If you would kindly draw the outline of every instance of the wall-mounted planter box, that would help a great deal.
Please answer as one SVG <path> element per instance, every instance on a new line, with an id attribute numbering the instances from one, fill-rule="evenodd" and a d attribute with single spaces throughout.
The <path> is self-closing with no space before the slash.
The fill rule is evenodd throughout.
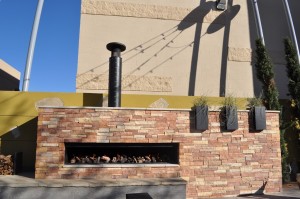
<path id="1" fill-rule="evenodd" d="M 207 130 L 208 128 L 208 106 L 196 106 L 195 109 L 195 126 L 196 130 Z"/>
<path id="2" fill-rule="evenodd" d="M 238 128 L 238 124 L 237 107 L 235 106 L 225 106 L 226 121 L 225 126 L 226 124 L 226 130 L 231 131 L 237 130 Z"/>
<path id="3" fill-rule="evenodd" d="M 252 108 L 253 120 L 255 130 L 261 131 L 262 130 L 266 129 L 266 113 L 265 109 L 266 110 L 264 106 L 256 106 Z"/>

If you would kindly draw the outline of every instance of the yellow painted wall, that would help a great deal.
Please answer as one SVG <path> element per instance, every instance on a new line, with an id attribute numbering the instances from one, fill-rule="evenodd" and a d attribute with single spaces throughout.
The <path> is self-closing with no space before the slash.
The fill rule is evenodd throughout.
<path id="1" fill-rule="evenodd" d="M 35 92 L 30 92 L 8 91 L 0 91 L 0 136 L 7 132 L 13 127 L 21 125 L 30 120 L 36 117 L 38 113 L 37 109 L 35 106 L 36 102 L 45 98 L 58 98 L 62 100 L 64 106 L 102 106 L 102 94 L 94 94 L 72 93 L 57 93 Z"/>
<path id="2" fill-rule="evenodd" d="M 161 99 L 165 101 L 168 105 L 167 109 L 168 108 L 179 108 L 188 109 L 192 107 L 193 107 L 194 100 L 198 98 L 198 96 L 177 96 L 155 95 L 139 95 L 130 94 L 126 95 L 122 95 L 122 103 L 121 105 L 125 107 L 134 107 L 147 108 L 151 106 L 152 104 Z M 209 106 L 217 108 L 217 107 L 222 105 L 224 98 L 225 97 L 207 97 Z M 246 109 L 247 102 L 247 98 L 236 98 L 238 107 L 240 109 Z M 104 98 L 104 103 L 106 100 L 104 96 Z"/>
<path id="3" fill-rule="evenodd" d="M 36 102 L 43 99 L 48 98 L 58 98 L 62 100 L 64 106 L 102 106 L 102 101 L 107 101 L 107 97 L 101 94 L 73 93 L 58 93 L 36 92 L 3 91 L 0 91 L 0 136 L 1 136 L 14 127 L 19 126 L 37 117 L 38 112 L 36 106 Z M 168 105 L 167 108 L 192 108 L 194 100 L 198 97 L 192 96 L 176 96 L 154 95 L 128 95 L 122 95 L 122 107 L 131 107 L 148 108 L 159 99 L 165 100 Z M 214 106 L 219 106 L 222 104 L 223 98 L 221 97 L 208 97 L 209 105 Z M 245 109 L 246 102 L 246 98 L 237 98 L 239 109 Z"/>
<path id="4" fill-rule="evenodd" d="M 1 153 L 6 154 L 13 154 L 16 152 L 23 152 L 23 170 L 30 170 L 34 169 L 36 144 L 37 122 L 38 111 L 36 105 L 37 102 L 46 98 L 50 100 L 58 97 L 64 106 L 91 106 L 89 107 L 98 106 L 107 106 L 107 95 L 98 94 L 76 93 L 58 93 L 36 92 L 3 91 L 2 91 L 0 91 L 0 123 Z M 140 108 L 159 107 L 162 101 L 165 108 L 179 108 L 188 109 L 192 107 L 194 100 L 198 97 L 192 96 L 176 96 L 154 95 L 145 95 L 123 94 L 121 100 L 122 98 L 121 107 L 135 107 Z M 222 102 L 225 98 L 213 97 L 209 97 L 209 106 L 221 106 Z M 239 109 L 245 109 L 246 102 L 246 98 L 237 98 Z"/>
<path id="5" fill-rule="evenodd" d="M 1 154 L 13 154 L 16 152 L 23 152 L 23 170 L 30 170 L 34 169 L 35 159 L 37 124 L 37 118 L 38 112 L 35 103 L 48 97 L 48 99 L 59 98 L 64 106 L 102 106 L 102 95 L 100 94 L 67 93 L 57 93 L 35 92 L 4 91 L 0 91 L 0 126 L 1 148 Z"/>

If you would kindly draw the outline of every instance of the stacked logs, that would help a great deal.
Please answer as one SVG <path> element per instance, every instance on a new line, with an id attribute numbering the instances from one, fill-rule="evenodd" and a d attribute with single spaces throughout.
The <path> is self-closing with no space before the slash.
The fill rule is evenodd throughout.
<path id="1" fill-rule="evenodd" d="M 0 155 L 0 175 L 13 175 L 13 162 L 12 155 L 6 155 L 8 156 L 2 155 Z"/>
<path id="2" fill-rule="evenodd" d="M 129 156 L 117 154 L 117 155 L 110 157 L 106 155 L 98 156 L 95 154 L 91 155 L 73 155 L 73 156 L 70 161 L 71 164 L 92 164 L 111 163 L 129 163 L 133 164 L 138 163 L 150 163 L 167 162 L 167 158 L 161 158 L 158 153 L 158 155 L 154 155 L 136 156 Z"/>

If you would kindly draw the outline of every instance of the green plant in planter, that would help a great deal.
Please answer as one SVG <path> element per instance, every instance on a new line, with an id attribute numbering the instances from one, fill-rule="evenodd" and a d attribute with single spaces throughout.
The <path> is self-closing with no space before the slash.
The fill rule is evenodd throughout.
<path id="1" fill-rule="evenodd" d="M 200 96 L 200 97 L 194 100 L 195 119 L 195 129 L 197 130 L 201 130 L 203 131 L 208 129 L 208 100 L 206 96 Z"/>
<path id="2" fill-rule="evenodd" d="M 247 100 L 248 104 L 247 105 L 250 109 L 257 106 L 264 106 L 263 101 L 261 97 L 256 97 L 252 98 L 248 98 Z"/>
<path id="3" fill-rule="evenodd" d="M 223 102 L 223 106 L 229 106 L 233 107 L 233 106 L 237 107 L 237 103 L 236 98 L 231 95 L 229 95 L 225 97 Z"/>
<path id="4" fill-rule="evenodd" d="M 266 109 L 263 103 L 263 101 L 261 97 L 257 97 L 253 98 L 249 98 L 247 99 L 249 108 L 250 108 L 250 113 L 253 123 L 254 129 L 260 131 L 266 129 Z"/>
<path id="5" fill-rule="evenodd" d="M 224 113 L 225 117 L 224 116 L 225 122 L 225 126 L 226 130 L 230 131 L 234 131 L 234 130 L 238 129 L 238 124 L 237 109 L 237 105 L 236 98 L 230 95 L 224 98 L 222 112 Z"/>
<path id="6" fill-rule="evenodd" d="M 195 108 L 197 106 L 208 106 L 208 100 L 206 96 L 201 96 L 197 98 L 194 100 L 194 104 Z"/>

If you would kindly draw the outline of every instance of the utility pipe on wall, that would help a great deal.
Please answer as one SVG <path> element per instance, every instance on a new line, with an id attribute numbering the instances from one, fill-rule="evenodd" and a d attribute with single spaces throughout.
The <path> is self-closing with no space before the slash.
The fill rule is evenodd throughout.
<path id="1" fill-rule="evenodd" d="M 26 64 L 24 76 L 23 80 L 22 91 L 28 91 L 29 84 L 30 78 L 31 69 L 33 57 L 36 40 L 37 33 L 40 19 L 41 14 L 44 1 L 45 0 L 39 0 L 38 3 L 35 16 L 34 22 L 31 35 L 29 47 L 27 55 L 27 59 Z"/>
<path id="2" fill-rule="evenodd" d="M 263 33 L 263 29 L 261 23 L 260 15 L 258 6 L 257 1 L 258 0 L 253 0 L 254 4 L 254 7 L 256 19 L 256 24 L 258 28 L 259 33 L 259 37 L 261 38 L 263 44 L 265 45 L 264 37 Z"/>
<path id="3" fill-rule="evenodd" d="M 296 49 L 298 58 L 298 62 L 300 61 L 300 57 L 298 45 L 296 33 L 294 27 L 294 25 L 292 17 L 290 10 L 288 1 L 287 0 L 283 0 L 283 4 L 285 9 L 286 15 L 287 15 L 289 28 L 292 36 L 292 39 L 294 43 L 294 45 Z"/>

